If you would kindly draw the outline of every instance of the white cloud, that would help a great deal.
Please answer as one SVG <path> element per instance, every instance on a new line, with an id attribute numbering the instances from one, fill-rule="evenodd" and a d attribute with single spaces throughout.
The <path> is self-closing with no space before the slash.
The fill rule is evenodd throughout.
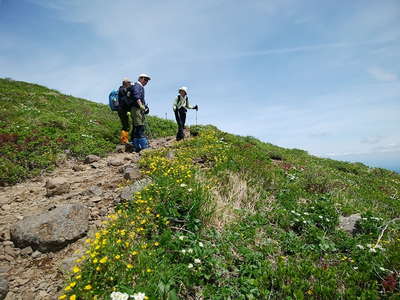
<path id="1" fill-rule="evenodd" d="M 372 67 L 368 69 L 368 73 L 373 76 L 376 80 L 381 81 L 397 81 L 398 79 L 398 78 L 397 74 L 394 73 L 383 69 L 378 67 Z"/>

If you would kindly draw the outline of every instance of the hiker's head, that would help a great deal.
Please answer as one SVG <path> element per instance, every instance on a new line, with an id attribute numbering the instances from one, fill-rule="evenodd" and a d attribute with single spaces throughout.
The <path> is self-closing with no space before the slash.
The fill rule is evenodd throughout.
<path id="1" fill-rule="evenodd" d="M 140 74 L 138 77 L 138 81 L 144 86 L 151 80 L 150 76 L 146 74 Z"/>
<path id="2" fill-rule="evenodd" d="M 124 78 L 122 82 L 122 85 L 125 87 L 127 87 L 131 85 L 131 80 L 128 78 Z"/>
<path id="3" fill-rule="evenodd" d="M 187 95 L 187 87 L 182 86 L 184 87 L 179 88 L 178 93 L 179 91 L 179 94 L 183 97 Z"/>

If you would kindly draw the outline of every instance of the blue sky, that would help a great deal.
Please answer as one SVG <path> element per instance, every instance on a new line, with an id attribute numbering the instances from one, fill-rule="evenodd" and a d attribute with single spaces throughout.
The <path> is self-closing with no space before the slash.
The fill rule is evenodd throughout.
<path id="1" fill-rule="evenodd" d="M 197 1 L 179 0 L 164 1 L 104 0 L 91 1 L 71 0 L 0 0 L 0 76 L 42 84 L 65 93 L 104 103 L 110 90 L 117 87 L 124 76 L 134 79 L 141 72 L 149 73 L 153 79 L 146 88 L 146 97 L 153 115 L 172 118 L 171 104 L 178 88 L 183 85 L 188 86 L 191 103 L 199 105 L 198 123 L 213 124 L 225 131 L 242 135 L 252 135 L 264 141 L 288 148 L 300 148 L 319 156 L 361 161 L 373 165 L 400 170 L 400 0 L 367 1 L 260 0 L 244 1 L 210 0 Z M 195 112 L 189 112 L 188 124 L 195 124 Z"/>

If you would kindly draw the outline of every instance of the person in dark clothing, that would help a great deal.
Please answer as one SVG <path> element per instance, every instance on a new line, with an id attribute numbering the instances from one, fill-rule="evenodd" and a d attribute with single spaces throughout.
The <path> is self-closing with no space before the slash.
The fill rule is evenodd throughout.
<path id="1" fill-rule="evenodd" d="M 192 106 L 189 105 L 189 102 L 187 94 L 187 87 L 182 87 L 178 90 L 179 94 L 175 99 L 173 105 L 173 109 L 177 123 L 178 127 L 178 131 L 176 136 L 176 140 L 178 141 L 184 138 L 184 133 L 187 109 L 193 109 L 198 110 L 198 105 Z"/>
<path id="2" fill-rule="evenodd" d="M 137 81 L 130 89 L 129 100 L 131 104 L 131 115 L 133 123 L 133 129 L 131 134 L 133 143 L 136 150 L 138 152 L 142 149 L 147 148 L 148 146 L 146 137 L 144 133 L 145 129 L 145 115 L 149 113 L 149 109 L 145 101 L 145 94 L 144 87 L 151 79 L 148 75 L 144 74 L 140 74 Z"/>
<path id="3" fill-rule="evenodd" d="M 128 112 L 129 113 L 131 109 L 128 97 L 129 93 L 129 89 L 131 88 L 131 83 L 130 79 L 126 78 L 124 78 L 120 87 L 118 91 L 119 107 L 118 111 L 118 115 L 120 119 L 122 127 L 120 135 L 120 141 L 123 145 L 129 142 L 128 138 L 129 134 L 130 127 L 129 116 Z"/>

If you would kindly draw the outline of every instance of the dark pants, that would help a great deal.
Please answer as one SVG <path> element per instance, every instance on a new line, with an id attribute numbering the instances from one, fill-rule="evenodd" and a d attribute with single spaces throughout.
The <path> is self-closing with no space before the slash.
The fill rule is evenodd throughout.
<path id="1" fill-rule="evenodd" d="M 134 126 L 132 132 L 132 141 L 135 138 L 143 138 L 145 137 L 144 130 L 145 132 L 145 128 L 144 125 L 136 125 L 138 126 Z"/>
<path id="2" fill-rule="evenodd" d="M 129 132 L 130 128 L 128 112 L 130 111 L 128 109 L 120 108 L 118 111 L 118 115 L 120 119 L 122 127 L 121 131 L 122 130 Z"/>
<path id="3" fill-rule="evenodd" d="M 175 116 L 178 126 L 178 131 L 176 137 L 177 140 L 180 140 L 184 138 L 184 133 L 183 131 L 185 127 L 186 115 L 187 110 L 183 107 L 178 110 L 175 110 Z"/>

